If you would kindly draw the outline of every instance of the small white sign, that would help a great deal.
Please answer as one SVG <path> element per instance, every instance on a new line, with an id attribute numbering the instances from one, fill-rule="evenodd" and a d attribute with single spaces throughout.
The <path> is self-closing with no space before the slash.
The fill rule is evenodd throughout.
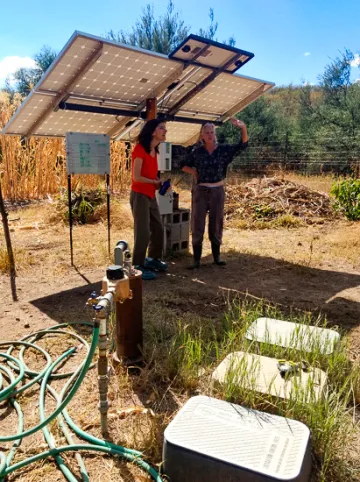
<path id="1" fill-rule="evenodd" d="M 110 137 L 104 134 L 93 134 L 70 132 L 66 132 L 66 139 L 67 167 L 67 174 L 110 174 Z"/>

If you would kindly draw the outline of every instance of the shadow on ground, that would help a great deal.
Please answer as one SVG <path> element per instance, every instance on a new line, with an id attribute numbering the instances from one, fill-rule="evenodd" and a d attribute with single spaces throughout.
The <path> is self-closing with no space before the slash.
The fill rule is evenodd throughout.
<path id="1" fill-rule="evenodd" d="M 219 311 L 223 312 L 224 305 L 228 296 L 236 296 L 267 300 L 271 303 L 279 305 L 285 312 L 291 309 L 324 314 L 331 325 L 338 325 L 345 330 L 349 330 L 359 325 L 360 319 L 360 275 L 314 268 L 282 261 L 274 258 L 232 252 L 224 255 L 228 263 L 226 267 L 213 266 L 211 257 L 204 258 L 202 268 L 190 272 L 184 268 L 190 261 L 184 260 L 170 264 L 169 274 L 160 276 L 156 282 L 146 285 L 145 292 L 149 300 L 154 294 L 157 298 L 166 295 L 167 305 L 181 312 L 192 311 L 201 316 L 219 316 Z"/>
<path id="2" fill-rule="evenodd" d="M 86 306 L 86 302 L 94 290 L 99 296 L 101 288 L 101 281 L 96 283 L 92 283 L 56 293 L 48 296 L 30 301 L 30 303 L 57 323 L 65 323 L 70 321 L 75 322 L 91 321 L 93 313 L 90 307 Z"/>
<path id="3" fill-rule="evenodd" d="M 217 317 L 224 311 L 227 297 L 236 296 L 267 300 L 271 303 L 280 305 L 285 312 L 289 309 L 297 309 L 308 312 L 325 314 L 331 324 L 337 325 L 346 330 L 352 329 L 360 323 L 360 275 L 314 268 L 282 261 L 274 258 L 231 252 L 224 255 L 228 263 L 226 267 L 214 266 L 210 257 L 205 257 L 201 269 L 190 271 L 185 268 L 191 261 L 185 258 L 170 260 L 168 273 L 158 274 L 157 280 L 144 282 L 144 311 L 148 303 L 166 302 L 166 306 L 180 315 L 185 312 L 190 312 L 200 316 Z M 84 305 L 93 290 L 100 294 L 101 284 L 100 282 L 81 286 L 30 301 L 33 305 L 57 323 L 69 321 L 82 321 L 91 319 L 91 310 Z"/>

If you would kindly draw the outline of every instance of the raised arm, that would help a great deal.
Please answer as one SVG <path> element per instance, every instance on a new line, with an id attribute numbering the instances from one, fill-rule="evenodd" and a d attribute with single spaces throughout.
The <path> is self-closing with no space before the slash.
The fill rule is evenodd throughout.
<path id="1" fill-rule="evenodd" d="M 242 151 L 248 147 L 248 138 L 247 129 L 245 123 L 233 117 L 229 119 L 233 125 L 241 131 L 241 140 L 234 144 L 227 144 L 223 146 L 224 152 L 225 152 L 229 163 Z"/>
<path id="2" fill-rule="evenodd" d="M 235 118 L 236 117 L 231 117 L 229 120 L 234 126 L 241 130 L 241 137 L 242 143 L 247 143 L 248 141 L 248 137 L 247 130 L 246 126 L 244 122 Z"/>

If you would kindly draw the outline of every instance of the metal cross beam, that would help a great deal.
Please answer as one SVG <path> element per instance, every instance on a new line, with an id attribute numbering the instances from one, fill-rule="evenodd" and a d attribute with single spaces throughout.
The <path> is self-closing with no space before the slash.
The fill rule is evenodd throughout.
<path id="1" fill-rule="evenodd" d="M 59 105 L 59 109 L 64 110 L 82 112 L 86 112 L 100 114 L 106 114 L 116 116 L 130 117 L 134 118 L 135 117 L 146 120 L 147 118 L 147 112 L 141 111 L 131 111 L 123 109 L 110 108 L 99 106 L 61 102 Z M 180 122 L 192 124 L 203 124 L 210 121 L 207 119 L 189 117 L 185 117 L 168 114 L 163 114 L 162 117 L 164 121 L 175 122 Z M 222 122 L 218 121 L 211 121 L 214 125 L 219 126 L 223 124 Z"/>

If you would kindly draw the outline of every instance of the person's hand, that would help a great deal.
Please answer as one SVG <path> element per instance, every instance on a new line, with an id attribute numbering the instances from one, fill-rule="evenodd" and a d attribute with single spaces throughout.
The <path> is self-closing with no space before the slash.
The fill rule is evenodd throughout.
<path id="1" fill-rule="evenodd" d="M 246 127 L 245 123 L 243 121 L 239 120 L 234 117 L 232 117 L 229 119 L 232 124 L 233 125 L 238 128 L 242 128 Z"/>
<path id="2" fill-rule="evenodd" d="M 153 183 L 155 185 L 156 189 L 160 189 L 160 188 L 162 184 L 163 183 L 159 180 L 161 179 L 156 178 Z"/>

